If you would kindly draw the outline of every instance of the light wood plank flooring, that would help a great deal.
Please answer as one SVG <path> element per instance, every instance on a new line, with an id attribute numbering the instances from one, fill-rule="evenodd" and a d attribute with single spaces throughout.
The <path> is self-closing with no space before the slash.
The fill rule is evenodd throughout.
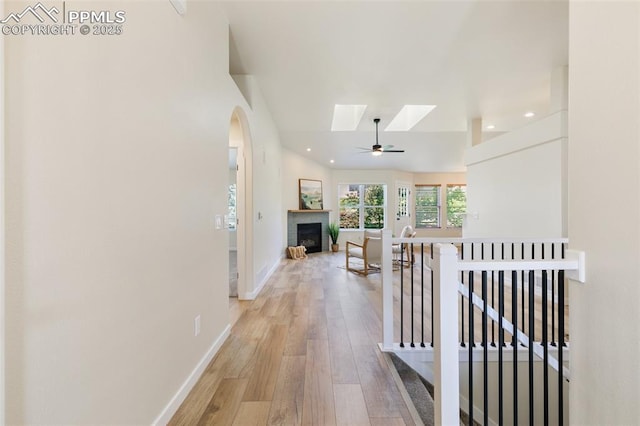
<path id="1" fill-rule="evenodd" d="M 381 292 L 380 273 L 362 277 L 338 267 L 344 265 L 344 253 L 311 254 L 306 260 L 284 260 L 255 301 L 239 301 L 231 299 L 231 334 L 171 421 L 171 425 L 366 425 L 410 425 L 414 423 L 377 345 L 381 340 Z"/>
<path id="2" fill-rule="evenodd" d="M 423 281 L 421 278 L 422 269 L 418 255 L 416 263 L 413 267 L 402 268 L 404 280 L 400 282 L 400 272 L 394 271 L 394 340 L 399 343 L 401 335 L 405 343 L 413 341 L 418 346 L 420 342 L 431 343 L 431 273 L 425 265 Z M 522 289 L 522 274 L 518 271 L 516 288 L 517 318 L 518 329 L 530 335 L 529 322 L 529 300 L 528 287 L 523 296 Z M 469 342 L 469 300 L 458 295 L 459 324 L 458 337 L 460 341 Z M 558 342 L 559 330 L 557 297 L 554 306 L 550 294 L 547 300 L 548 320 L 547 325 L 548 341 Z M 534 341 L 539 342 L 541 339 L 543 326 L 542 317 L 542 309 L 543 303 L 540 288 L 537 288 L 533 299 L 534 313 Z M 492 274 L 487 274 L 487 304 L 498 312 L 499 290 L 499 282 L 498 273 Z M 512 289 L 510 280 L 511 274 L 505 275 L 504 296 L 504 318 L 512 322 Z M 482 339 L 482 310 L 474 306 L 474 341 L 478 344 Z M 496 342 L 498 338 L 498 323 L 488 318 L 487 330 L 489 342 Z M 569 343 L 569 295 L 566 291 L 564 312 L 565 328 L 565 342 Z M 482 298 L 482 276 L 479 272 L 474 274 L 474 294 Z M 377 315 L 382 316 L 381 306 L 372 300 L 372 304 L 377 310 Z M 505 342 L 511 342 L 512 335 L 505 331 Z M 464 274 L 465 285 L 469 283 L 468 273 Z M 550 274 L 548 285 L 549 294 L 552 288 Z M 557 296 L 557 282 L 553 288 Z M 401 315 L 403 320 L 402 335 L 401 332 Z M 553 309 L 554 321 L 552 326 L 552 310 Z M 401 310 L 401 294 L 403 301 Z M 523 316 L 525 320 L 523 328 Z"/>

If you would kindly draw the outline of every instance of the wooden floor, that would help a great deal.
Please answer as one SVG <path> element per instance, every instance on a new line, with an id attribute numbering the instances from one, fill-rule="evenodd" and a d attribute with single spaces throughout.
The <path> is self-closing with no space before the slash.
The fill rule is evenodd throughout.
<path id="1" fill-rule="evenodd" d="M 307 260 L 284 260 L 255 301 L 231 303 L 231 334 L 171 421 L 171 425 L 312 425 L 414 425 L 413 420 L 401 396 L 386 362 L 377 345 L 381 340 L 381 292 L 380 273 L 362 277 L 344 270 L 344 253 L 311 254 Z"/>
<path id="2" fill-rule="evenodd" d="M 422 342 L 428 343 L 432 342 L 431 311 L 431 274 L 425 265 L 423 280 L 420 262 L 418 258 L 412 268 L 407 267 L 403 268 L 404 280 L 400 283 L 399 272 L 394 272 L 394 341 L 413 342 L 418 346 Z M 521 276 L 518 272 L 516 285 L 517 321 L 518 329 L 530 337 L 533 329 L 535 342 L 540 342 L 543 328 L 542 315 L 543 301 L 539 287 L 533 299 L 534 319 L 534 327 L 529 329 L 529 302 L 528 287 L 523 295 Z M 557 298 L 552 298 L 550 292 L 552 287 L 549 276 L 549 288 L 547 301 L 548 319 L 547 324 L 548 342 L 557 342 L 559 337 L 558 307 Z M 458 337 L 460 342 L 469 342 L 469 300 L 458 295 L 458 306 L 459 318 Z M 487 299 L 488 305 L 498 311 L 499 291 L 498 273 L 488 272 Z M 504 318 L 508 321 L 512 321 L 512 291 L 511 282 L 507 279 L 504 286 Z M 482 342 L 482 310 L 474 306 L 474 342 L 478 343 Z M 498 323 L 488 318 L 487 327 L 487 341 L 495 343 L 498 339 Z M 564 315 L 565 327 L 564 332 L 565 342 L 569 343 L 569 297 L 567 293 L 565 300 Z M 475 273 L 474 294 L 482 298 L 481 273 Z M 506 342 L 511 342 L 512 335 L 505 330 L 504 338 Z M 372 304 L 381 316 L 381 307 L 376 303 Z M 468 274 L 464 274 L 465 285 L 469 283 Z M 552 288 L 557 296 L 557 285 Z M 401 311 L 403 321 L 401 334 Z M 403 306 L 401 310 L 401 294 Z"/>

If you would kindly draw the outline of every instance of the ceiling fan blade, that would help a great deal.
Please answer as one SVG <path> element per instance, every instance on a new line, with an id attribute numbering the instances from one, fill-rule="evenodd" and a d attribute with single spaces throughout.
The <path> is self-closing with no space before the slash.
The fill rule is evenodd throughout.
<path id="1" fill-rule="evenodd" d="M 406 151 L 402 150 L 384 150 L 383 153 L 403 153 Z"/>
<path id="2" fill-rule="evenodd" d="M 383 150 L 386 151 L 390 150 L 395 146 L 393 145 L 385 145 L 384 147 L 383 145 Z"/>

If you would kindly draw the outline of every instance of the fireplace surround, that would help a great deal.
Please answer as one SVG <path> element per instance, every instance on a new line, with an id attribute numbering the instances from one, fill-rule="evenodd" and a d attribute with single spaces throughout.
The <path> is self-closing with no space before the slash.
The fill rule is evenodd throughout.
<path id="1" fill-rule="evenodd" d="M 288 246 L 295 246 L 299 245 L 298 234 L 298 224 L 320 224 L 320 244 L 313 252 L 307 249 L 307 253 L 325 251 L 329 251 L 329 237 L 327 229 L 329 222 L 329 210 L 289 210 L 287 217 L 287 242 Z"/>

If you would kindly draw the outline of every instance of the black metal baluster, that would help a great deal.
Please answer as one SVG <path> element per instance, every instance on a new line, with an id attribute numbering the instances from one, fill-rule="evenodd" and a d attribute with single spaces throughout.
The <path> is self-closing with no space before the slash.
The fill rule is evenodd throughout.
<path id="1" fill-rule="evenodd" d="M 487 282 L 487 271 L 482 271 L 482 292 L 483 304 L 482 327 L 483 364 L 483 396 L 484 424 L 488 426 L 488 336 L 487 311 L 488 307 Z"/>
<path id="2" fill-rule="evenodd" d="M 534 426 L 534 367 L 533 363 L 534 361 L 534 354 L 533 350 L 534 344 L 535 318 L 534 314 L 535 312 L 534 301 L 535 303 L 534 294 L 534 271 L 529 271 L 529 278 L 528 282 L 529 292 L 529 346 L 528 350 L 529 356 L 529 417 L 530 425 Z"/>
<path id="3" fill-rule="evenodd" d="M 517 317 L 517 272 L 512 270 L 512 313 L 513 331 L 511 343 L 513 350 L 513 413 L 514 425 L 518 425 L 518 370 L 517 366 L 518 362 L 518 349 L 517 336 L 518 332 Z"/>
<path id="4" fill-rule="evenodd" d="M 559 420 L 559 425 L 562 426 L 564 422 L 564 391 L 563 387 L 564 383 L 563 368 L 563 350 L 565 346 L 564 302 L 565 282 L 564 278 L 565 274 L 564 270 L 560 270 L 558 273 L 558 324 L 559 328 L 558 333 L 558 364 L 559 368 L 558 377 L 558 390 L 559 412 L 558 416 Z M 565 256 L 565 248 L 563 242 L 561 250 L 562 251 L 561 256 L 563 260 Z"/>
<path id="5" fill-rule="evenodd" d="M 421 243 L 421 275 L 420 273 L 421 279 L 421 343 L 420 347 L 425 347 L 424 338 L 424 243 Z"/>
<path id="6" fill-rule="evenodd" d="M 525 270 L 521 271 L 522 292 L 521 297 L 522 295 L 521 304 L 521 310 L 523 333 L 524 331 L 526 322 L 525 319 L 525 286 L 524 288 L 525 282 Z M 522 243 L 521 246 L 521 260 L 525 261 L 524 260 L 524 243 Z M 524 346 L 524 344 L 521 345 Z"/>
<path id="7" fill-rule="evenodd" d="M 498 348 L 499 361 L 498 364 L 499 372 L 498 370 L 499 407 L 499 425 L 501 426 L 504 424 L 503 391 L 503 357 L 504 335 L 503 320 L 505 312 L 504 311 L 504 271 L 499 271 L 498 278 L 499 295 L 498 299 L 499 309 Z"/>
<path id="8" fill-rule="evenodd" d="M 468 351 L 469 357 L 468 367 L 469 381 L 469 424 L 473 425 L 474 422 L 473 417 L 473 405 L 474 407 L 473 398 L 473 347 L 475 346 L 474 337 L 474 320 L 473 297 L 473 288 L 474 280 L 473 271 L 469 271 L 469 343 Z"/>
<path id="9" fill-rule="evenodd" d="M 563 352 L 565 343 L 564 334 L 564 272 L 562 269 L 558 274 L 559 310 L 560 310 L 558 319 L 559 323 L 558 342 L 558 390 L 559 412 L 558 416 L 559 420 L 559 425 L 562 426 L 564 419 L 564 394 L 563 357 Z"/>
<path id="10" fill-rule="evenodd" d="M 404 348 L 404 291 L 403 293 L 404 285 L 404 271 L 403 267 L 404 257 L 404 243 L 400 243 L 400 266 L 401 264 L 400 271 L 400 347 Z"/>
<path id="11" fill-rule="evenodd" d="M 552 286 L 552 301 L 551 305 L 552 323 L 551 329 L 552 331 L 551 346 L 556 348 L 555 335 L 555 329 L 556 325 L 555 316 L 556 309 L 555 294 L 555 283 L 556 271 L 552 270 L 551 280 Z M 554 261 L 555 259 L 555 243 L 552 243 L 552 252 L 551 256 Z"/>
<path id="12" fill-rule="evenodd" d="M 491 306 L 495 308 L 495 282 L 494 271 L 491 271 L 492 293 L 492 301 Z M 491 335 L 492 337 L 491 346 L 495 348 L 495 321 L 492 321 L 491 326 L 492 324 L 492 331 Z M 494 243 L 491 243 L 491 259 L 495 261 L 495 256 Z"/>
<path id="13" fill-rule="evenodd" d="M 411 340 L 410 345 L 413 349 L 415 347 L 414 332 L 414 324 L 415 320 L 414 311 L 414 270 L 412 260 L 414 246 L 412 242 L 409 246 L 410 246 L 411 252 L 410 250 L 411 255 L 409 256 L 408 263 L 410 266 L 411 290 L 410 299 L 411 297 L 411 308 L 410 312 L 411 324 Z"/>
<path id="14" fill-rule="evenodd" d="M 465 347 L 464 332 L 464 317 L 465 319 L 464 310 L 464 295 L 460 295 L 461 303 L 461 347 Z M 461 260 L 464 260 L 464 243 L 461 243 Z M 464 271 L 460 271 L 461 277 L 461 281 L 464 286 L 465 280 L 465 276 Z"/>
<path id="15" fill-rule="evenodd" d="M 430 284 L 431 290 L 431 341 L 430 346 L 433 347 L 434 335 L 434 325 L 433 327 L 434 321 L 434 285 L 433 287 L 434 279 L 434 273 L 432 269 L 431 271 L 431 286 Z M 431 243 L 430 246 L 430 252 L 431 258 L 432 260 L 434 255 L 433 252 L 433 243 Z"/>
<path id="16" fill-rule="evenodd" d="M 548 347 L 547 343 L 548 335 L 548 321 L 547 314 L 548 316 L 547 303 L 548 300 L 547 295 L 547 271 L 543 269 L 542 274 L 542 338 L 541 343 L 543 347 L 543 382 L 544 418 L 543 416 L 545 426 L 549 425 L 549 403 L 548 399 L 549 395 L 548 390 Z"/>

